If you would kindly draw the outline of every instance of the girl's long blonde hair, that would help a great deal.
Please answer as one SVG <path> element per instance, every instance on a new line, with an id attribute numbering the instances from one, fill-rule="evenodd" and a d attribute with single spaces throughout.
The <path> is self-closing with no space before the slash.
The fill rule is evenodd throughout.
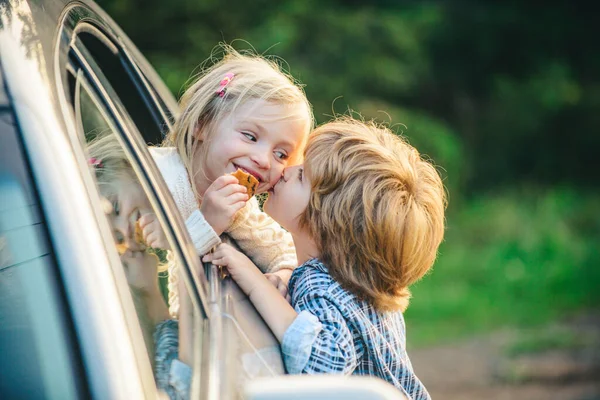
<path id="1" fill-rule="evenodd" d="M 305 138 L 313 127 L 313 117 L 311 107 L 301 86 L 295 82 L 293 78 L 284 72 L 277 62 L 255 54 L 238 52 L 229 45 L 221 45 L 224 55 L 220 61 L 201 71 L 198 77 L 183 95 L 180 101 L 181 113 L 162 145 L 175 147 L 188 173 L 190 181 L 194 182 L 195 176 L 204 172 L 196 167 L 200 165 L 206 165 L 206 146 L 202 146 L 203 142 L 213 141 L 217 123 L 230 114 L 235 113 L 236 109 L 251 100 L 262 100 L 286 107 L 287 115 L 282 115 L 281 119 L 293 118 L 305 120 Z M 220 83 L 227 74 L 234 74 L 233 78 L 227 85 L 222 96 L 216 93 L 220 90 Z M 202 163 L 192 162 L 194 157 L 201 157 Z M 201 194 L 193 187 L 196 197 L 200 198 Z"/>

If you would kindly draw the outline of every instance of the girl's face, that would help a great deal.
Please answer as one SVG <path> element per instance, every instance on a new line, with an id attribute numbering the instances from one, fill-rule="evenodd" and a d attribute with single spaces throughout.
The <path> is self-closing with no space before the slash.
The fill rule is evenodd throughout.
<path id="1" fill-rule="evenodd" d="M 268 198 L 264 205 L 264 211 L 287 230 L 293 234 L 299 232 L 298 222 L 298 218 L 307 208 L 309 202 L 311 191 L 311 183 L 304 174 L 303 165 L 289 167 L 285 169 L 281 178 L 278 182 L 269 192 Z"/>
<path id="2" fill-rule="evenodd" d="M 138 243 L 135 239 L 135 229 L 136 221 L 144 214 L 153 212 L 146 196 L 139 184 L 129 179 L 123 178 L 112 183 L 112 192 L 115 194 L 107 196 L 112 206 L 111 212 L 108 216 L 114 230 L 114 234 L 118 243 L 125 244 L 132 252 L 145 250 L 145 245 Z"/>
<path id="3" fill-rule="evenodd" d="M 297 107 L 276 104 L 262 100 L 251 100 L 238 107 L 236 111 L 217 123 L 213 137 L 206 143 L 208 146 L 202 169 L 197 175 L 194 180 L 200 194 L 204 193 L 210 184 L 216 179 L 225 174 L 234 172 L 239 168 L 256 177 L 259 182 L 257 193 L 265 192 L 276 184 L 289 161 L 296 158 L 306 138 L 306 119 L 298 117 L 282 118 L 290 114 L 290 107 Z"/>
<path id="4" fill-rule="evenodd" d="M 132 251 L 131 249 L 127 249 L 124 254 L 121 255 L 121 259 L 129 285 L 134 288 L 141 291 L 147 292 L 155 286 L 157 281 L 158 265 L 158 260 L 157 256 L 146 251 Z"/>

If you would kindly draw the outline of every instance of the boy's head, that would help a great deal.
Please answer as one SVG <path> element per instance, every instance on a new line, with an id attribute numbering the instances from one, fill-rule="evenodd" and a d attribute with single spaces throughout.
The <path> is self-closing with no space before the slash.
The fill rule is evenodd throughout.
<path id="1" fill-rule="evenodd" d="M 422 158 L 416 149 L 385 127 L 346 118 L 320 126 L 312 133 L 305 152 L 304 172 L 311 185 L 307 208 L 299 217 L 299 227 L 309 234 L 320 250 L 320 257 L 328 265 L 331 275 L 347 289 L 373 304 L 378 310 L 405 310 L 410 295 L 407 287 L 422 277 L 431 268 L 444 233 L 445 193 L 441 179 L 434 166 Z"/>

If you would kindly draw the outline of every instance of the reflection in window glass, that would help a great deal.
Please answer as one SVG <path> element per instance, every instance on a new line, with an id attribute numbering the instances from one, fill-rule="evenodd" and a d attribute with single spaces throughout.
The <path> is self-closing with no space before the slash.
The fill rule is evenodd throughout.
<path id="1" fill-rule="evenodd" d="M 178 350 L 177 322 L 164 323 L 171 318 L 168 306 L 168 289 L 165 297 L 159 283 L 159 276 L 168 274 L 169 266 L 174 262 L 169 243 L 150 200 L 138 175 L 133 165 L 137 162 L 130 157 L 112 123 L 81 76 L 77 78 L 75 109 L 81 136 L 84 138 L 89 164 L 97 183 L 106 216 L 113 233 L 114 243 L 119 255 L 135 306 L 138 320 L 143 333 L 148 356 L 155 364 L 155 379 L 164 383 L 165 375 L 169 373 L 169 369 L 164 369 L 166 361 L 165 355 L 173 356 Z M 179 288 L 181 293 L 185 293 L 185 287 L 181 284 Z M 198 336 L 202 333 L 197 330 L 193 335 Z M 177 284 L 173 278 L 172 283 Z"/>

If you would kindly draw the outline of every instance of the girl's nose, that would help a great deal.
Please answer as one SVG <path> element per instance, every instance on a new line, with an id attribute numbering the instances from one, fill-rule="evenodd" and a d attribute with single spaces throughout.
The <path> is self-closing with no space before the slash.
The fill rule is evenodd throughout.
<path id="1" fill-rule="evenodd" d="M 251 157 L 252 161 L 260 168 L 265 170 L 270 168 L 270 154 L 271 154 L 270 150 L 266 149 L 261 149 L 263 150 L 257 150 Z"/>

